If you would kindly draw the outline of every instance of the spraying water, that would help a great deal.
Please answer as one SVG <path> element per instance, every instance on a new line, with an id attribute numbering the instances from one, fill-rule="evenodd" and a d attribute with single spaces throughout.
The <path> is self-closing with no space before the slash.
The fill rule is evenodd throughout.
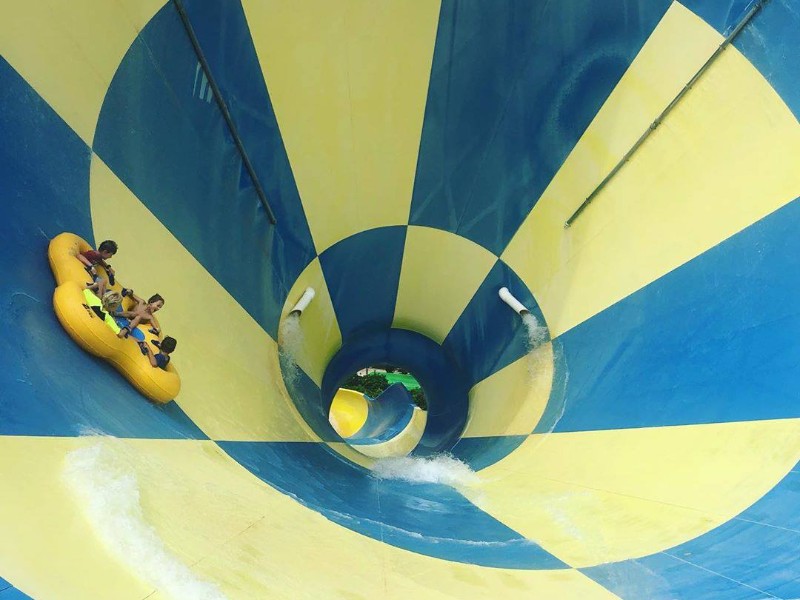
<path id="1" fill-rule="evenodd" d="M 66 484 L 77 498 L 87 517 L 103 544 L 124 564 L 128 565 L 137 575 L 171 598 L 178 600 L 228 600 L 216 585 L 200 579 L 177 557 L 169 551 L 154 529 L 147 522 L 142 511 L 138 482 L 135 474 L 114 451 L 109 442 L 102 441 L 67 453 L 63 476 Z"/>
<path id="2" fill-rule="evenodd" d="M 548 331 L 546 327 L 540 324 L 535 316 L 529 312 L 525 312 L 521 316 L 522 321 L 527 331 L 528 343 L 528 351 L 531 352 L 538 348 L 548 340 Z"/>
<path id="3" fill-rule="evenodd" d="M 281 365 L 286 383 L 289 385 L 293 384 L 297 381 L 300 370 L 297 360 L 304 343 L 303 332 L 300 323 L 300 314 L 293 312 L 288 315 L 281 324 L 279 333 L 280 347 L 279 353 Z"/>
<path id="4" fill-rule="evenodd" d="M 548 340 L 548 330 L 545 326 L 541 325 L 534 315 L 526 312 L 521 317 L 527 333 L 528 361 L 527 365 L 529 376 L 532 382 L 546 376 L 546 370 L 551 359 L 550 355 L 542 347 Z"/>
<path id="5" fill-rule="evenodd" d="M 549 340 L 549 332 L 546 326 L 540 324 L 533 314 L 527 312 L 520 315 L 527 332 L 528 360 L 528 372 L 532 384 L 536 382 L 541 378 L 548 376 L 548 367 L 550 362 L 558 363 L 562 361 L 561 349 L 554 344 L 552 346 L 552 354 L 545 352 L 544 344 Z M 552 432 L 565 413 L 566 409 L 565 398 L 561 398 L 558 408 L 559 412 L 546 431 L 545 436 L 541 437 L 537 445 L 541 443 L 548 433 Z M 568 380 L 568 372 L 564 364 L 563 381 L 561 388 L 565 388 Z"/>
<path id="6" fill-rule="evenodd" d="M 373 467 L 373 474 L 381 479 L 392 479 L 423 483 L 437 483 L 455 487 L 468 487 L 477 485 L 480 481 L 478 475 L 465 463 L 449 455 L 444 454 L 427 458 L 409 457 L 389 458 L 376 461 Z"/>

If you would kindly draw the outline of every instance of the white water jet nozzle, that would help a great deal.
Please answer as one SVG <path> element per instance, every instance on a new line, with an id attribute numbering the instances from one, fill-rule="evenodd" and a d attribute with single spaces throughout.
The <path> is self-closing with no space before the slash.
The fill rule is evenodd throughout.
<path id="1" fill-rule="evenodd" d="M 517 313 L 520 315 L 528 314 L 530 311 L 518 300 L 511 294 L 507 287 L 502 287 L 498 293 L 499 297 L 507 304 Z"/>
<path id="2" fill-rule="evenodd" d="M 290 312 L 290 314 L 297 313 L 299 316 L 305 310 L 315 296 L 315 292 L 313 288 L 307 287 L 300 299 L 293 308 Z"/>

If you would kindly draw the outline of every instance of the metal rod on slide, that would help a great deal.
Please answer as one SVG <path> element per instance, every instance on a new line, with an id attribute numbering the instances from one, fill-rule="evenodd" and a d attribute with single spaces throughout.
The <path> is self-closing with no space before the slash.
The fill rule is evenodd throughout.
<path id="1" fill-rule="evenodd" d="M 256 193 L 270 221 L 274 226 L 277 222 L 263 189 L 247 154 L 227 106 L 211 71 L 181 0 L 172 0 L 176 8 L 200 64 L 209 83 L 215 100 L 227 125 L 247 171 L 254 185 Z"/>
<path id="2" fill-rule="evenodd" d="M 569 228 L 576 219 L 582 213 L 614 176 L 618 173 L 631 157 L 641 146 L 649 136 L 663 121 L 666 117 L 737 36 L 747 24 L 769 0 L 757 0 L 735 28 L 691 79 L 641 136 L 611 171 L 592 192 L 565 223 L 564 227 Z"/>

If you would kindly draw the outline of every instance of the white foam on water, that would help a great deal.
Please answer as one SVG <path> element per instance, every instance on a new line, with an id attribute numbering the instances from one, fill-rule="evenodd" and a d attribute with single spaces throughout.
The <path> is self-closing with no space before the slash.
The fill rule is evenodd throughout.
<path id="1" fill-rule="evenodd" d="M 140 491 L 135 473 L 115 451 L 109 441 L 101 441 L 92 445 L 72 451 L 66 455 L 63 477 L 66 484 L 75 496 L 98 537 L 117 559 L 138 576 L 173 600 L 228 600 L 216 584 L 202 580 L 168 549 L 151 525 L 147 524 L 140 502 Z"/>
<path id="2" fill-rule="evenodd" d="M 376 461 L 373 467 L 373 472 L 376 477 L 383 479 L 392 479 L 426 483 L 437 483 L 455 487 L 471 487 L 480 483 L 480 478 L 467 464 L 449 455 L 443 454 L 427 458 L 411 457 L 387 458 Z"/>
<path id="3" fill-rule="evenodd" d="M 279 332 L 280 348 L 279 352 L 281 365 L 285 381 L 289 385 L 297 381 L 300 371 L 297 360 L 304 343 L 303 333 L 300 323 L 300 315 L 296 313 L 290 313 L 281 324 Z"/>

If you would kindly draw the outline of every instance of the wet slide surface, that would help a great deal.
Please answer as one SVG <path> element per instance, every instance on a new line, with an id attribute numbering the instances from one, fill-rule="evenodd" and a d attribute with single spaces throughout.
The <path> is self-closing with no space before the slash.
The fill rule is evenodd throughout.
<path id="1" fill-rule="evenodd" d="M 800 95 L 796 75 L 800 13 L 791 0 L 769 0 L 571 228 L 562 226 L 754 5 L 746 0 L 502 2 L 182 1 L 277 223 L 271 224 L 172 1 L 115 0 L 103 3 L 43 1 L 0 8 L 0 236 L 4 249 L 0 265 L 0 600 L 120 598 L 504 598 L 751 599 L 800 597 L 800 434 L 800 310 L 800 203 Z M 75 346 L 54 316 L 47 244 L 64 230 L 96 243 L 113 238 L 121 248 L 111 263 L 140 296 L 159 292 L 167 302 L 158 320 L 179 343 L 173 359 L 183 384 L 177 400 L 161 407 L 144 399 L 110 366 Z M 335 391 L 355 370 L 387 362 L 412 372 L 425 390 L 429 409 L 423 433 L 405 468 L 391 477 L 339 437 L 327 420 Z M 534 348 L 523 322 L 496 295 L 505 286 L 531 311 L 538 328 Z M 317 293 L 287 342 L 286 316 L 308 286 Z M 429 467 L 444 452 L 478 473 L 460 479 Z"/>

